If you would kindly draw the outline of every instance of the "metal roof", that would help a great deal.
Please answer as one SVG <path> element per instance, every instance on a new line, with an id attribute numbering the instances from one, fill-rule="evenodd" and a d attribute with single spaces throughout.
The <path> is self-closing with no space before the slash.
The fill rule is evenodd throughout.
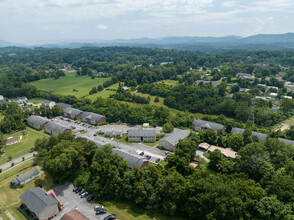
<path id="1" fill-rule="evenodd" d="M 189 131 L 175 128 L 171 133 L 166 133 L 163 138 L 159 140 L 159 146 L 163 140 L 164 141 L 165 141 L 169 143 L 174 146 L 176 146 L 178 144 L 179 140 L 184 139 L 191 133 Z"/>
<path id="2" fill-rule="evenodd" d="M 155 137 L 156 135 L 156 129 L 144 128 L 139 128 L 137 129 L 132 129 L 128 130 L 128 136 L 144 137 Z"/>
<path id="3" fill-rule="evenodd" d="M 15 184 L 19 184 L 26 181 L 27 179 L 31 179 L 30 178 L 39 174 L 39 172 L 37 168 L 34 168 L 25 173 L 13 179 L 11 182 Z"/>
<path id="4" fill-rule="evenodd" d="M 143 156 L 141 156 L 132 151 L 128 151 L 124 149 L 121 149 L 113 148 L 112 151 L 115 154 L 117 154 L 125 160 L 130 168 L 134 168 L 136 167 L 140 168 L 145 161 L 149 161 Z"/>
<path id="5" fill-rule="evenodd" d="M 58 201 L 51 196 L 46 195 L 46 192 L 39 187 L 37 187 L 29 189 L 25 192 L 19 197 L 24 204 L 32 211 L 37 215 L 38 215 L 43 212 L 43 210 L 47 208 L 47 206 L 49 206 L 55 204 L 57 205 Z"/>
<path id="6" fill-rule="evenodd" d="M 253 135 L 257 136 L 259 141 L 265 141 L 267 139 L 268 135 L 266 134 L 253 131 L 252 130 L 252 135 Z M 245 130 L 246 129 L 238 128 L 232 128 L 231 133 L 236 133 L 240 132 L 238 133 L 243 133 Z"/>
<path id="7" fill-rule="evenodd" d="M 225 126 L 221 124 L 216 123 L 203 120 L 197 119 L 196 118 L 193 122 L 193 125 L 197 127 L 203 127 L 210 128 L 214 130 L 222 130 Z"/>

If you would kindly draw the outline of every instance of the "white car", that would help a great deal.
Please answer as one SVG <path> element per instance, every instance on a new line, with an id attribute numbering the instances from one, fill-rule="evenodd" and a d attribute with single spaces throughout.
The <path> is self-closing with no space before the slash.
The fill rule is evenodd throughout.
<path id="1" fill-rule="evenodd" d="M 94 211 L 99 211 L 100 209 L 104 209 L 104 206 L 100 205 L 96 205 L 94 208 Z"/>

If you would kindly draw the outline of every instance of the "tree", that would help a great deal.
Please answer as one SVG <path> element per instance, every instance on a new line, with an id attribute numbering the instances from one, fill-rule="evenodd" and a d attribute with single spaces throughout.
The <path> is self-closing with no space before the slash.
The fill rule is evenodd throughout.
<path id="1" fill-rule="evenodd" d="M 165 124 L 164 125 L 162 129 L 163 132 L 166 133 L 171 133 L 174 129 L 174 125 L 173 127 L 172 123 L 169 123 L 169 122 Z"/>
<path id="2" fill-rule="evenodd" d="M 239 133 L 234 133 L 229 137 L 227 143 L 228 141 L 228 147 L 229 147 L 236 151 L 239 151 L 244 145 L 243 135 L 242 134 L 238 132 Z"/>
<path id="3" fill-rule="evenodd" d="M 214 151 L 209 153 L 209 160 L 210 160 L 208 164 L 211 169 L 216 170 L 218 169 L 219 163 L 221 160 L 222 162 L 223 156 L 220 150 L 219 151 L 218 149 Z"/>
<path id="4" fill-rule="evenodd" d="M 104 89 L 103 86 L 104 85 L 99 84 L 101 85 L 98 85 L 97 89 L 98 91 L 102 91 Z"/>
<path id="5" fill-rule="evenodd" d="M 52 109 L 52 113 L 54 117 L 63 115 L 63 110 L 59 105 L 55 105 Z"/>
<path id="6" fill-rule="evenodd" d="M 242 133 L 243 137 L 244 145 L 246 145 L 253 142 L 252 137 L 252 133 L 251 129 L 247 129 L 249 128 L 245 129 L 246 130 Z"/>
<path id="7" fill-rule="evenodd" d="M 3 134 L 1 132 L 0 134 L 0 153 L 1 155 L 1 150 L 5 147 L 6 141 L 6 139 L 5 139 Z"/>
<path id="8" fill-rule="evenodd" d="M 157 95 L 154 100 L 155 103 L 159 102 L 159 97 Z"/>
<path id="9" fill-rule="evenodd" d="M 89 93 L 89 95 L 91 95 L 95 93 L 97 93 L 97 88 L 94 86 Z"/>
<path id="10" fill-rule="evenodd" d="M 203 137 L 204 141 L 210 144 L 215 144 L 217 140 L 217 136 L 215 132 L 213 131 L 215 130 L 210 129 L 206 129 L 208 130 L 204 130 L 202 134 L 203 134 Z"/>

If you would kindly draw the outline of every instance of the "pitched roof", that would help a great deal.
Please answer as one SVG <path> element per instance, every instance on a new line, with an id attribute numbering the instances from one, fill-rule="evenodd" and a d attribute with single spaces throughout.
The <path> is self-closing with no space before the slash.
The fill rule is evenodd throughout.
<path id="1" fill-rule="evenodd" d="M 81 110 L 69 107 L 64 109 L 64 113 L 69 114 L 74 116 L 78 116 L 77 115 L 83 112 L 82 110 L 81 112 Z"/>
<path id="2" fill-rule="evenodd" d="M 206 150 L 210 147 L 210 144 L 204 142 L 202 143 L 201 143 L 197 146 Z"/>
<path id="3" fill-rule="evenodd" d="M 51 131 L 54 131 L 60 133 L 66 130 L 66 129 L 70 129 L 70 127 L 67 127 L 63 125 L 55 123 L 51 121 L 45 125 L 45 129 L 47 129 Z"/>
<path id="4" fill-rule="evenodd" d="M 53 102 L 54 103 L 56 102 L 48 100 L 43 100 L 42 103 L 42 105 L 48 105 Z"/>
<path id="5" fill-rule="evenodd" d="M 104 116 L 96 113 L 88 112 L 83 112 L 82 117 L 83 118 L 88 118 L 92 121 L 93 120 L 97 121 L 101 118 L 106 117 Z"/>
<path id="6" fill-rule="evenodd" d="M 11 182 L 15 184 L 19 184 L 32 177 L 33 176 L 35 176 L 39 174 L 39 172 L 37 168 L 34 168 L 25 173 L 13 179 Z"/>
<path id="7" fill-rule="evenodd" d="M 57 103 L 58 106 L 64 109 L 64 108 L 68 108 L 72 106 L 72 105 L 64 103 Z"/>
<path id="8" fill-rule="evenodd" d="M 278 140 L 284 142 L 285 144 L 294 146 L 294 141 L 292 140 L 290 140 L 282 138 L 278 138 Z"/>
<path id="9" fill-rule="evenodd" d="M 71 211 L 70 211 L 66 213 L 62 216 L 60 220 L 89 220 L 89 218 L 88 218 L 77 210 L 73 210 Z"/>
<path id="10" fill-rule="evenodd" d="M 159 142 L 166 141 L 172 145 L 175 146 L 178 144 L 179 140 L 182 140 L 186 138 L 190 133 L 189 131 L 175 128 L 171 133 L 166 133 L 163 138 L 159 140 Z"/>
<path id="11" fill-rule="evenodd" d="M 28 123 L 39 127 L 47 122 L 50 122 L 50 120 L 44 117 L 32 115 L 33 116 L 30 116 L 27 120 Z"/>
<path id="12" fill-rule="evenodd" d="M 129 136 L 144 137 L 151 137 L 149 136 L 153 137 L 156 136 L 156 129 L 146 128 L 140 128 L 136 129 L 132 129 L 128 130 L 128 134 Z"/>
<path id="13" fill-rule="evenodd" d="M 268 135 L 266 134 L 253 131 L 252 130 L 252 135 L 253 135 L 257 136 L 259 141 L 265 141 Z M 232 128 L 231 133 L 238 133 L 236 132 L 242 133 L 246 130 L 245 129 L 239 128 Z"/>
<path id="14" fill-rule="evenodd" d="M 9 144 L 19 140 L 21 138 L 17 136 L 15 137 L 11 137 L 7 138 L 6 143 L 7 144 Z"/>
<path id="15" fill-rule="evenodd" d="M 237 154 L 237 152 L 230 148 L 224 148 L 212 145 L 207 149 L 210 151 L 220 150 L 223 155 L 230 158 L 236 158 Z"/>
<path id="16" fill-rule="evenodd" d="M 212 122 L 198 119 L 195 119 L 192 124 L 195 126 L 199 127 L 203 127 L 210 128 L 214 130 L 221 130 L 225 127 L 224 125 Z"/>
<path id="17" fill-rule="evenodd" d="M 143 156 L 141 156 L 132 151 L 128 151 L 124 149 L 120 149 L 114 148 L 112 150 L 113 153 L 117 154 L 123 158 L 127 163 L 130 168 L 134 168 L 136 167 L 140 168 L 145 161 L 149 161 Z"/>
<path id="18" fill-rule="evenodd" d="M 19 197 L 24 204 L 32 211 L 36 214 L 38 215 L 39 214 L 48 206 L 55 204 L 57 205 L 58 201 L 51 196 L 46 195 L 46 192 L 39 187 L 37 187 L 29 189 L 25 192 Z"/>

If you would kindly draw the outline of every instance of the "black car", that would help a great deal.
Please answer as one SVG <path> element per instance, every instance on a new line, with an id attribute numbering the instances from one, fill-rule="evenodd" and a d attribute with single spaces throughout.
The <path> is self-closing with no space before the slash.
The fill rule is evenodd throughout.
<path id="1" fill-rule="evenodd" d="M 80 193 L 82 190 L 83 189 L 79 187 L 79 189 L 74 192 L 76 193 Z"/>
<path id="2" fill-rule="evenodd" d="M 78 193 L 80 195 L 86 192 L 86 190 L 83 190 Z"/>
<path id="3" fill-rule="evenodd" d="M 155 162 L 158 163 L 160 162 L 160 158 L 157 158 Z"/>
<path id="4" fill-rule="evenodd" d="M 77 186 L 73 188 L 73 192 L 77 192 L 75 191 L 79 190 L 79 187 Z"/>
<path id="5" fill-rule="evenodd" d="M 117 220 L 117 219 L 116 215 L 112 214 L 113 215 L 108 215 L 108 216 L 103 219 L 105 220 Z"/>
<path id="6" fill-rule="evenodd" d="M 96 215 L 100 215 L 108 213 L 107 212 L 107 210 L 105 209 L 98 209 L 100 210 L 96 211 Z"/>
<path id="7" fill-rule="evenodd" d="M 89 201 L 93 200 L 94 198 L 94 196 L 93 195 L 89 195 L 87 199 Z"/>

